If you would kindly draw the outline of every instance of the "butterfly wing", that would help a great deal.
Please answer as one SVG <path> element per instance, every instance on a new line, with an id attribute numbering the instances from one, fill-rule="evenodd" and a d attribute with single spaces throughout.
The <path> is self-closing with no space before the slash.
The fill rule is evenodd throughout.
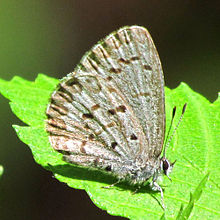
<path id="1" fill-rule="evenodd" d="M 52 95 L 50 104 L 47 110 L 48 119 L 47 130 L 50 134 L 50 141 L 54 149 L 60 150 L 65 154 L 68 161 L 82 165 L 106 168 L 109 162 L 115 166 L 122 166 L 130 161 L 131 165 L 137 159 L 145 163 L 149 157 L 158 157 L 161 152 L 163 143 L 165 124 L 164 91 L 164 83 L 162 70 L 158 54 L 151 38 L 149 34 L 145 28 L 136 26 L 122 28 L 108 36 L 92 48 L 82 59 L 75 72 L 71 73 L 61 81 L 56 91 Z"/>

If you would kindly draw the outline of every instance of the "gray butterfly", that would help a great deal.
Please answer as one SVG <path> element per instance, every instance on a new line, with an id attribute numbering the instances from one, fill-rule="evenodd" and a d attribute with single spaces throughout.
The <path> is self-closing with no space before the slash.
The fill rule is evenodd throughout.
<path id="1" fill-rule="evenodd" d="M 163 200 L 163 191 L 156 181 L 160 173 L 168 175 L 173 165 L 166 159 L 165 154 L 160 158 L 164 142 L 165 126 L 164 80 L 162 69 L 159 57 L 150 34 L 145 28 L 138 26 L 132 26 L 128 27 L 124 27 L 111 34 L 97 44 L 83 57 L 80 63 L 73 72 L 67 75 L 60 83 L 51 96 L 51 100 L 46 112 L 48 117 L 47 124 L 47 129 L 52 147 L 62 153 L 65 161 L 82 166 L 100 169 L 110 172 L 120 180 L 127 180 L 132 184 L 136 184 L 140 186 L 147 180 L 152 177 L 153 178 L 152 185 L 155 189 L 160 191 L 162 200 Z"/>

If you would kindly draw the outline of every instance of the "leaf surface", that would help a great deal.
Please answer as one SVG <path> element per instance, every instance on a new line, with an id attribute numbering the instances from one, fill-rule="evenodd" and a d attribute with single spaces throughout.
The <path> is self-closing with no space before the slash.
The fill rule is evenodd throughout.
<path id="1" fill-rule="evenodd" d="M 189 203 L 189 196 L 190 192 L 194 191 L 205 175 L 210 171 L 210 177 L 203 189 L 203 193 L 200 200 L 194 199 L 191 219 L 220 219 L 219 199 L 220 197 L 220 129 L 220 97 L 212 104 L 205 98 L 191 89 L 185 83 L 181 83 L 176 89 L 171 90 L 167 88 L 165 89 L 166 97 L 166 103 L 167 127 L 169 126 L 173 107 L 177 105 L 177 115 L 175 120 L 176 124 L 181 113 L 182 106 L 186 103 L 188 104 L 184 117 L 171 143 L 167 152 L 167 157 L 172 161 L 178 159 L 171 175 L 172 183 L 165 177 L 160 185 L 164 188 L 164 202 L 167 208 L 165 214 L 160 205 L 160 193 L 154 192 L 147 185 L 141 189 L 137 194 L 131 194 L 136 188 L 126 183 L 121 183 L 110 189 L 104 189 L 101 187 L 114 183 L 116 179 L 101 171 L 91 170 L 74 166 L 63 161 L 60 153 L 54 151 L 50 145 L 48 139 L 48 135 L 45 130 L 46 110 L 51 93 L 55 90 L 58 80 L 41 74 L 39 74 L 34 83 L 16 76 L 10 81 L 0 80 L 0 91 L 2 95 L 9 99 L 11 108 L 14 114 L 29 126 L 13 126 L 16 131 L 19 138 L 31 148 L 35 161 L 46 169 L 51 170 L 57 179 L 62 182 L 66 183 L 71 187 L 86 190 L 93 202 L 99 207 L 106 210 L 109 214 L 123 216 L 132 219 L 174 219 L 179 214 L 181 203 L 185 208 Z M 180 213 L 185 213 L 183 206 Z"/>

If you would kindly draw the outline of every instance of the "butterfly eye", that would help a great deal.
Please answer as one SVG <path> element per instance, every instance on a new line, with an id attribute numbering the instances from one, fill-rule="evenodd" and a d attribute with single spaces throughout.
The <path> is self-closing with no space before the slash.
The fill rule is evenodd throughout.
<path id="1" fill-rule="evenodd" d="M 169 170 L 170 166 L 170 164 L 168 160 L 164 159 L 163 162 L 162 167 L 163 165 L 163 170 L 165 175 L 167 175 L 167 171 Z"/>

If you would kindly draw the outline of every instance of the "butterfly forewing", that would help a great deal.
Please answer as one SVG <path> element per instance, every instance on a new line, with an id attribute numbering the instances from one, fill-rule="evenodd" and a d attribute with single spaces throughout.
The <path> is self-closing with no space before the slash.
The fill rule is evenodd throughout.
<path id="1" fill-rule="evenodd" d="M 117 171 L 117 166 L 132 166 L 137 160 L 144 164 L 149 158 L 153 157 L 157 158 L 161 152 L 164 137 L 165 121 L 164 96 L 164 83 L 162 70 L 158 54 L 151 38 L 149 34 L 145 28 L 136 26 L 122 28 L 108 36 L 92 48 L 83 58 L 74 72 L 70 74 L 62 80 L 57 89 L 52 95 L 50 104 L 47 110 L 48 119 L 47 130 L 50 134 L 50 141 L 54 149 L 62 151 L 68 161 L 85 166 L 90 166 L 99 168 L 108 168 L 109 164 Z M 126 172 L 120 176 L 126 175 Z"/>

